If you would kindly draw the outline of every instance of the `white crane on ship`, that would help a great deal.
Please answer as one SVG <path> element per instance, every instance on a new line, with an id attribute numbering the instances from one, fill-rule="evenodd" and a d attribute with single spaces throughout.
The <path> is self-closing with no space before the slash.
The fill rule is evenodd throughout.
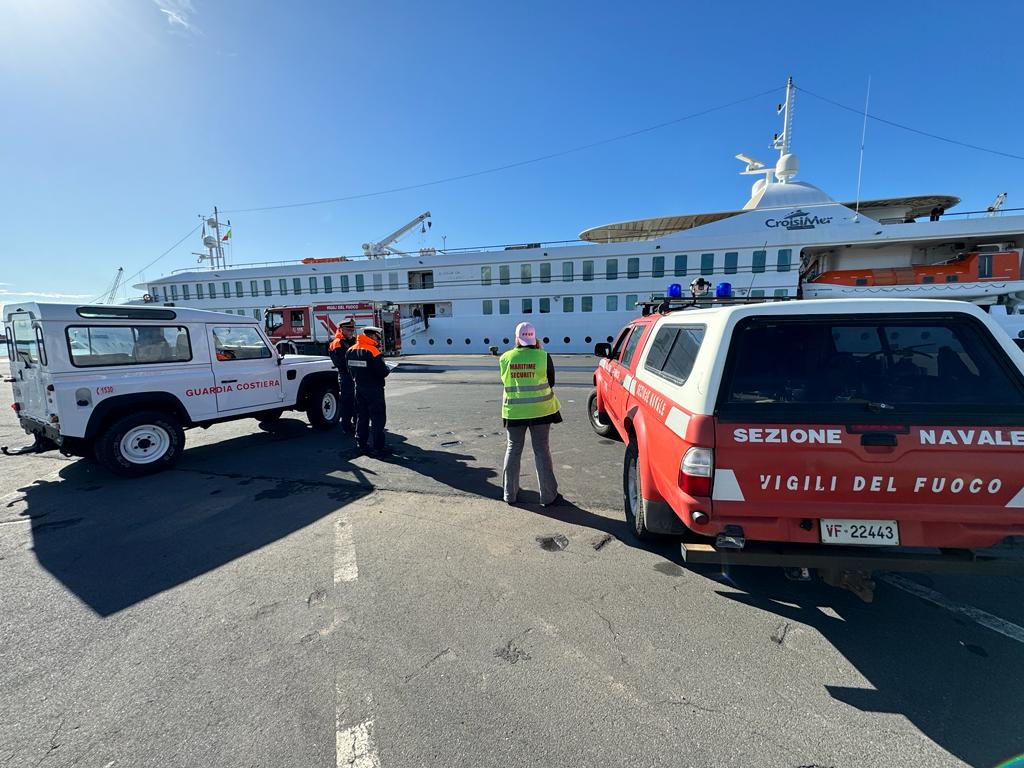
<path id="1" fill-rule="evenodd" d="M 99 303 L 104 304 L 110 304 L 114 301 L 116 294 L 122 283 L 123 279 L 124 267 L 119 267 L 115 276 L 112 286 Z"/>
<path id="2" fill-rule="evenodd" d="M 362 243 L 363 254 L 368 258 L 379 259 L 389 254 L 399 256 L 407 255 L 406 253 L 394 247 L 394 243 L 420 224 L 422 234 L 426 232 L 428 227 L 432 226 L 430 219 L 431 213 L 426 211 L 379 241 L 372 243 Z"/>

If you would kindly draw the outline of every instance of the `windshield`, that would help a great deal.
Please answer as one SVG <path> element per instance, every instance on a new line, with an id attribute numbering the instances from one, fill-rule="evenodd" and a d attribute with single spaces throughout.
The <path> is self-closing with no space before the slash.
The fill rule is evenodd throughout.
<path id="1" fill-rule="evenodd" d="M 280 327 L 283 323 L 283 313 L 279 311 L 268 310 L 265 319 L 265 326 L 268 332 Z"/>

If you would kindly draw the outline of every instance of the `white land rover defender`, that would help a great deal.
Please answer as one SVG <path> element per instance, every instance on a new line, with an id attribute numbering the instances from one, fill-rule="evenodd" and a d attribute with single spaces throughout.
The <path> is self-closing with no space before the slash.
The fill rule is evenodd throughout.
<path id="1" fill-rule="evenodd" d="M 309 356 L 280 356 L 257 321 L 230 314 L 171 307 L 97 306 L 27 303 L 3 308 L 16 413 L 25 432 L 36 436 L 36 450 L 56 448 L 66 455 L 94 456 L 114 473 L 135 477 L 171 467 L 184 448 L 184 429 L 242 418 L 271 422 L 287 410 L 304 410 L 315 429 L 333 428 L 339 417 L 338 380 L 329 358 Z"/>

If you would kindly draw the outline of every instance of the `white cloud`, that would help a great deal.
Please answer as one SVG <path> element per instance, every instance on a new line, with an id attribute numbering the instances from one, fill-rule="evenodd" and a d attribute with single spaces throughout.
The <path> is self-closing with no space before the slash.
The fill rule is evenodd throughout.
<path id="1" fill-rule="evenodd" d="M 29 290 L 25 291 L 2 289 L 0 291 L 0 303 L 12 303 L 42 301 L 65 301 L 72 302 L 85 300 L 87 301 L 95 298 L 95 294 L 68 294 L 42 291 L 38 292 Z"/>
<path id="2" fill-rule="evenodd" d="M 199 32 L 193 21 L 195 10 L 191 0 L 153 0 L 159 11 L 164 14 L 170 26 L 174 29 L 179 29 L 189 32 L 198 34 Z"/>

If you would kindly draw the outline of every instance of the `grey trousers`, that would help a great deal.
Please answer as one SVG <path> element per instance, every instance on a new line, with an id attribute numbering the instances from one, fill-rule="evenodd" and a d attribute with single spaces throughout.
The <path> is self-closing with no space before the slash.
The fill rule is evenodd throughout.
<path id="1" fill-rule="evenodd" d="M 534 455 L 541 504 L 550 504 L 558 494 L 557 480 L 554 475 L 549 439 L 551 424 L 542 424 L 529 426 L 506 426 L 508 439 L 503 469 L 503 497 L 506 502 L 513 503 L 517 500 L 520 487 L 519 483 L 521 462 L 527 431 L 529 431 Z"/>

